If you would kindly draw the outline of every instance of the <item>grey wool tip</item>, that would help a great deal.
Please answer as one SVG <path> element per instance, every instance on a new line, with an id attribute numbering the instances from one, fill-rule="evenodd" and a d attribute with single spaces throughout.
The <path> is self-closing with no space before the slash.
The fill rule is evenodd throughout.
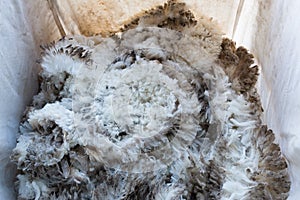
<path id="1" fill-rule="evenodd" d="M 205 17 L 196 18 L 184 3 L 171 0 L 164 4 L 140 14 L 118 32 L 108 37 L 95 36 L 91 37 L 78 36 L 66 37 L 43 48 L 40 77 L 40 90 L 25 114 L 20 127 L 20 136 L 11 158 L 16 163 L 19 170 L 16 183 L 18 199 L 63 200 L 71 199 L 120 200 L 171 200 L 184 199 L 188 200 L 223 199 L 287 199 L 290 188 L 290 182 L 287 170 L 287 162 L 281 154 L 279 146 L 274 143 L 274 133 L 261 123 L 262 110 L 259 97 L 254 86 L 258 75 L 258 66 L 253 66 L 253 56 L 243 47 L 236 48 L 235 43 L 228 39 L 224 38 L 213 21 Z"/>

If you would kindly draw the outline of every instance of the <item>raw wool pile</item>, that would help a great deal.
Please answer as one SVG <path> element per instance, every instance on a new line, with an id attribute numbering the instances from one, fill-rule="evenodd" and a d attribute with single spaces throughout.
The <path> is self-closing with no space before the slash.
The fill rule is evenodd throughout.
<path id="1" fill-rule="evenodd" d="M 281 155 L 279 146 L 274 143 L 274 134 L 260 123 L 262 111 L 259 98 L 254 87 L 257 77 L 258 67 L 253 65 L 253 57 L 244 47 L 236 48 L 231 40 L 222 38 L 220 32 L 212 21 L 204 17 L 196 19 L 183 3 L 170 1 L 164 5 L 142 13 L 129 23 L 118 33 L 106 38 L 98 36 L 88 38 L 81 36 L 64 38 L 57 42 L 44 47 L 44 52 L 41 62 L 42 70 L 40 75 L 41 81 L 39 94 L 35 96 L 32 105 L 27 110 L 20 128 L 20 135 L 12 156 L 19 169 L 17 180 L 18 199 L 164 199 L 286 199 L 290 188 L 286 161 Z"/>

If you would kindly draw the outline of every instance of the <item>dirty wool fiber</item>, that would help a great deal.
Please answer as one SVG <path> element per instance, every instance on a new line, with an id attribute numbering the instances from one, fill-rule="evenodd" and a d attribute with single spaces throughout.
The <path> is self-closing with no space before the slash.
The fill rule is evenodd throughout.
<path id="1" fill-rule="evenodd" d="M 278 145 L 274 143 L 274 133 L 261 123 L 262 110 L 259 97 L 254 86 L 258 75 L 258 66 L 253 66 L 253 56 L 243 47 L 236 48 L 234 43 L 229 39 L 223 38 L 215 23 L 205 17 L 196 18 L 182 3 L 171 1 L 165 4 L 144 12 L 122 27 L 119 32 L 107 37 L 96 36 L 92 37 L 77 36 L 64 38 L 44 47 L 41 62 L 40 91 L 34 98 L 31 106 L 27 108 L 21 124 L 17 145 L 11 157 L 18 167 L 16 186 L 19 199 L 100 199 L 146 200 L 206 199 L 287 199 L 290 186 L 287 165 Z"/>

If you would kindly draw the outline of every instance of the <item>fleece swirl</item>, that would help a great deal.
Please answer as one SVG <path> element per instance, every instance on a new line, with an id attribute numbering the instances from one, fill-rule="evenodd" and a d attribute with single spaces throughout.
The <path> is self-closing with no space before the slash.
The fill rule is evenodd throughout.
<path id="1" fill-rule="evenodd" d="M 171 0 L 166 4 L 142 13 L 116 33 L 108 37 L 92 37 L 76 36 L 64 38 L 43 48 L 40 92 L 34 97 L 32 105 L 27 109 L 20 128 L 20 135 L 11 159 L 16 162 L 19 170 L 16 184 L 19 199 L 124 199 L 162 199 L 287 199 L 290 185 L 286 162 L 274 140 L 274 134 L 263 125 L 260 119 L 262 112 L 259 97 L 254 86 L 257 79 L 258 66 L 253 66 L 253 56 L 242 47 L 236 49 L 235 45 L 230 39 L 224 39 L 214 23 L 205 17 L 195 18 L 185 5 Z"/>

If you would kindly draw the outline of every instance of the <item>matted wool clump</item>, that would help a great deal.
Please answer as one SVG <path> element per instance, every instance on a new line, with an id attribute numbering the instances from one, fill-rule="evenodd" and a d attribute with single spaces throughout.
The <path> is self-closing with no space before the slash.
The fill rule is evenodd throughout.
<path id="1" fill-rule="evenodd" d="M 35 96 L 32 104 L 27 110 L 21 125 L 17 146 L 13 151 L 12 160 L 16 162 L 19 170 L 16 183 L 19 199 L 100 199 L 149 200 L 208 199 L 286 199 L 290 188 L 290 183 L 285 159 L 281 155 L 279 146 L 274 143 L 274 134 L 261 123 L 262 108 L 255 87 L 259 67 L 253 66 L 253 56 L 243 47 L 236 48 L 234 42 L 228 39 L 222 39 L 222 35 L 211 20 L 204 17 L 196 19 L 183 3 L 169 1 L 168 3 L 143 13 L 124 26 L 119 32 L 107 37 L 86 37 L 82 36 L 66 37 L 52 44 L 45 46 L 41 62 L 42 70 L 40 74 L 40 92 Z"/>

